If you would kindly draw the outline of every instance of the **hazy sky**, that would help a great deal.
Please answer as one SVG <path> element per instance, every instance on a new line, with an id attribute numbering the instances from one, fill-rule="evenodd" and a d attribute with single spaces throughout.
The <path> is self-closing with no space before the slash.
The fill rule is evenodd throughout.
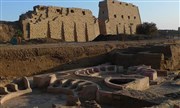
<path id="1" fill-rule="evenodd" d="M 178 25 L 180 28 L 180 0 L 118 0 L 120 1 L 132 3 L 138 6 L 139 8 L 142 22 L 152 22 L 156 23 L 158 28 L 161 29 L 176 29 L 177 31 Z M 1 0 L 0 11 L 0 20 L 11 21 L 19 20 L 18 19 L 20 14 L 27 12 L 28 10 L 32 10 L 35 5 L 57 6 L 64 7 L 76 7 L 80 8 L 89 9 L 93 12 L 93 15 L 97 17 L 99 9 L 98 6 L 99 1 L 103 1 L 101 0 Z"/>

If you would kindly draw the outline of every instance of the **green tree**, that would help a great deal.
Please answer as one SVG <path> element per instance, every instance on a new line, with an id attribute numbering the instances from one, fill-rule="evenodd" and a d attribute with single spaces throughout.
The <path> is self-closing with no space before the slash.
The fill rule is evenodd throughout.
<path id="1" fill-rule="evenodd" d="M 15 34 L 19 37 L 22 37 L 22 31 L 18 29 Z"/>
<path id="2" fill-rule="evenodd" d="M 145 22 L 142 24 L 137 25 L 136 32 L 136 34 L 151 35 L 157 35 L 158 34 L 158 30 L 155 23 L 151 23 Z"/>

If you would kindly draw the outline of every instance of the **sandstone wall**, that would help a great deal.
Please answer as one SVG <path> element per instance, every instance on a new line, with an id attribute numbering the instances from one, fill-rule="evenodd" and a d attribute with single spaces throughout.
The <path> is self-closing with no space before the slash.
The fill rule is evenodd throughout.
<path id="1" fill-rule="evenodd" d="M 138 7 L 132 4 L 127 3 L 123 2 L 119 2 L 114 0 L 106 0 L 101 2 L 100 1 L 99 8 L 99 23 L 101 28 L 102 26 L 102 30 L 100 27 L 100 33 L 105 35 L 108 34 L 122 34 L 120 33 L 129 34 L 135 34 L 136 30 L 136 26 L 141 23 L 141 21 Z"/>
<path id="2" fill-rule="evenodd" d="M 31 26 L 29 28 L 30 30 L 29 33 L 30 31 L 29 36 L 31 39 L 38 38 L 43 38 L 48 37 L 48 21 L 46 20 L 42 20 L 44 21 L 38 22 L 36 24 L 30 23 L 29 25 Z"/>
<path id="3" fill-rule="evenodd" d="M 128 3 L 120 2 L 113 0 L 105 0 L 99 3 L 99 17 L 95 18 L 90 10 L 77 8 L 67 8 L 48 6 L 34 6 L 33 10 L 29 11 L 24 14 L 20 15 L 19 22 L 17 21 L 15 25 L 11 23 L 6 24 L 2 23 L 0 25 L 0 31 L 3 31 L 0 35 L 1 40 L 4 41 L 9 41 L 11 36 L 13 35 L 15 30 L 19 29 L 19 25 L 18 27 L 17 24 L 20 24 L 23 35 L 26 40 L 30 39 L 39 38 L 48 38 L 46 37 L 57 39 L 62 39 L 60 40 L 71 42 L 71 41 L 80 42 L 92 41 L 96 37 L 100 34 L 105 34 L 103 35 L 112 34 L 112 35 L 124 33 L 125 34 L 134 34 L 136 30 L 136 25 L 141 23 L 140 15 L 139 12 L 138 7 Z"/>
<path id="4" fill-rule="evenodd" d="M 20 20 L 22 27 L 24 36 L 27 40 L 27 38 L 33 39 L 31 38 L 42 38 L 49 37 L 57 39 L 61 39 L 65 41 L 74 41 L 81 42 L 90 41 L 94 39 L 99 33 L 98 27 L 98 23 L 97 19 L 93 16 L 91 11 L 89 10 L 82 9 L 76 8 L 68 8 L 54 7 L 48 6 L 50 7 L 42 6 L 35 6 L 33 11 L 30 11 L 20 16 Z"/>

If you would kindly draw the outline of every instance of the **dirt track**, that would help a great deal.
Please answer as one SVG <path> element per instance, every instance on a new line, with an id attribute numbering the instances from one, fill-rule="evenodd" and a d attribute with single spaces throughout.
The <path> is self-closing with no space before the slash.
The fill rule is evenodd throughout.
<path id="1" fill-rule="evenodd" d="M 84 67 L 96 65 L 106 62 L 107 57 L 106 54 L 107 53 L 112 50 L 116 48 L 125 48 L 135 46 L 150 44 L 151 44 L 174 43 L 175 41 L 171 40 L 162 41 L 154 41 L 150 40 L 152 41 L 121 42 L 117 41 L 111 42 L 99 42 L 77 43 L 64 43 L 50 44 L 28 45 L 19 45 L 15 46 L 7 45 L 0 45 L 0 76 L 8 77 L 15 76 L 30 76 L 35 74 L 39 74 L 48 72 L 52 72 L 60 70 L 64 70 L 82 67 Z M 180 43 L 180 41 L 176 41 L 177 44 L 177 42 Z"/>

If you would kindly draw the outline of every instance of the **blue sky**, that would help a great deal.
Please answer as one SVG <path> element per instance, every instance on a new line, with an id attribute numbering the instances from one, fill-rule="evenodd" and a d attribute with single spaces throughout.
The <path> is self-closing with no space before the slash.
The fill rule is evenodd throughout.
<path id="1" fill-rule="evenodd" d="M 122 0 L 120 1 L 132 3 L 138 6 L 140 11 L 141 17 L 142 22 L 152 22 L 156 23 L 158 28 L 161 29 L 176 29 L 176 31 L 179 25 L 180 27 L 180 0 Z M 93 15 L 97 17 L 98 15 L 98 10 L 99 12 L 98 5 L 99 1 L 103 1 L 101 0 L 1 0 L 0 9 L 0 20 L 11 21 L 19 20 L 18 19 L 20 14 L 27 12 L 28 10 L 32 10 L 35 5 L 57 6 L 64 7 L 76 7 L 80 8 L 89 9 L 93 12 Z"/>

